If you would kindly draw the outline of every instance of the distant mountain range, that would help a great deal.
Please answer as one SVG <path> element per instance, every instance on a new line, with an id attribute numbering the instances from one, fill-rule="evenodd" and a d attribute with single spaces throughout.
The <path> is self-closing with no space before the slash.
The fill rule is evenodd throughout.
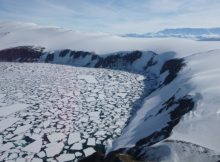
<path id="1" fill-rule="evenodd" d="M 220 41 L 220 27 L 216 28 L 181 28 L 171 29 L 167 29 L 157 32 L 147 33 L 141 34 L 131 33 L 123 35 L 120 36 L 124 37 L 141 38 L 162 38 L 171 37 L 182 38 L 186 38 L 203 41 Z"/>

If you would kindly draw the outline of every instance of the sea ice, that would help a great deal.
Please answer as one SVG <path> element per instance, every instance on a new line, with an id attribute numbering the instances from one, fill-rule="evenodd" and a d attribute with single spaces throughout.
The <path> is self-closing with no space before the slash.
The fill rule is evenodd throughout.
<path id="1" fill-rule="evenodd" d="M 98 82 L 94 76 L 90 75 L 78 75 L 78 79 L 83 80 L 84 80 L 89 83 L 96 83 L 94 84 L 98 83 Z"/>
<path id="2" fill-rule="evenodd" d="M 0 132 L 1 132 L 9 127 L 15 123 L 20 119 L 18 118 L 10 117 L 1 121 L 0 122 Z"/>
<path id="3" fill-rule="evenodd" d="M 61 133 L 54 133 L 52 134 L 47 136 L 47 138 L 48 138 L 50 142 L 54 142 L 64 139 L 66 137 L 65 134 Z"/>
<path id="4" fill-rule="evenodd" d="M 43 162 L 43 160 L 38 158 L 33 158 L 31 162 Z"/>
<path id="5" fill-rule="evenodd" d="M 14 134 L 18 134 L 23 133 L 30 129 L 32 126 L 31 124 L 26 124 L 28 125 L 20 126 L 14 131 Z"/>
<path id="6" fill-rule="evenodd" d="M 48 157 L 52 157 L 60 153 L 62 150 L 64 146 L 65 145 L 61 142 L 59 143 L 55 143 L 49 147 L 45 149 L 46 153 Z"/>
<path id="7" fill-rule="evenodd" d="M 42 144 L 42 140 L 38 140 L 36 141 L 35 141 L 22 149 L 24 151 L 35 153 L 38 153 L 41 149 Z"/>
<path id="8" fill-rule="evenodd" d="M 90 146 L 95 146 L 95 138 L 89 138 L 87 142 L 87 145 Z"/>
<path id="9" fill-rule="evenodd" d="M 88 148 L 83 150 L 84 153 L 86 157 L 90 155 L 91 155 L 96 152 L 92 147 L 90 147 Z"/>
<path id="10" fill-rule="evenodd" d="M 83 147 L 81 143 L 75 143 L 71 148 L 71 150 L 79 150 L 83 149 Z"/>
<path id="11" fill-rule="evenodd" d="M 4 96 L 5 98 L 5 94 L 0 94 L 0 98 L 1 100 Z"/>
<path id="12" fill-rule="evenodd" d="M 88 115 L 92 118 L 99 118 L 100 112 L 96 111 L 94 112 L 89 112 Z"/>
<path id="13" fill-rule="evenodd" d="M 68 139 L 68 143 L 69 145 L 77 142 L 81 140 L 80 133 L 76 132 L 72 133 L 70 133 Z"/>
<path id="14" fill-rule="evenodd" d="M 25 109 L 30 105 L 24 104 L 23 104 L 17 103 L 19 104 L 15 104 L 8 106 L 0 108 L 0 116 L 7 116 L 18 111 L 20 111 Z"/>
<path id="15" fill-rule="evenodd" d="M 98 131 L 95 133 L 95 135 L 100 136 L 101 135 L 105 135 L 106 133 L 106 131 L 102 130 Z"/>
<path id="16" fill-rule="evenodd" d="M 8 143 L 1 145 L 0 146 L 0 150 L 3 151 L 9 150 L 10 148 L 14 147 L 14 144 L 12 142 L 8 142 Z"/>
<path id="17" fill-rule="evenodd" d="M 61 154 L 61 155 L 57 157 L 57 160 L 60 162 L 64 162 L 73 160 L 75 157 L 75 155 L 73 154 Z"/>

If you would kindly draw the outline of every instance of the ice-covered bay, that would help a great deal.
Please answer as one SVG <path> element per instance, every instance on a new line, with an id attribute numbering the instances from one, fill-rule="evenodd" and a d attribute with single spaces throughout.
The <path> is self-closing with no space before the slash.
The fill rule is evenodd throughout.
<path id="1" fill-rule="evenodd" d="M 69 66 L 48 64 L 30 64 L 8 63 L 0 63 L 0 121 L 0 161 L 7 160 L 11 160 L 19 158 L 30 161 L 34 158 L 45 159 L 78 159 L 82 157 L 87 156 L 95 150 L 100 149 L 105 145 L 106 141 L 119 136 L 132 108 L 138 105 L 141 101 L 136 100 L 143 95 L 144 87 L 144 81 L 139 79 L 141 75 L 125 72 L 102 69 L 78 68 Z"/>

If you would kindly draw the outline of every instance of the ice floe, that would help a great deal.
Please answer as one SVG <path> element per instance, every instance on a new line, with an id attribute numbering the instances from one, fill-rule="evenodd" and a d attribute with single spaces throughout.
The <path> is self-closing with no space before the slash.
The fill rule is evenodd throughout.
<path id="1" fill-rule="evenodd" d="M 94 152 L 95 154 L 95 150 L 91 147 L 88 148 L 83 150 L 84 153 L 86 157 L 93 154 Z"/>
<path id="2" fill-rule="evenodd" d="M 66 137 L 64 133 L 54 133 L 46 137 L 48 138 L 50 142 L 54 142 L 64 139 Z"/>
<path id="3" fill-rule="evenodd" d="M 41 149 L 42 144 L 42 140 L 40 140 L 42 139 L 38 140 L 30 144 L 22 149 L 24 151 L 35 153 L 38 153 Z"/>
<path id="4" fill-rule="evenodd" d="M 1 132 L 9 127 L 13 124 L 17 122 L 19 119 L 20 118 L 10 117 L 6 119 L 4 119 L 1 121 L 0 122 L 0 132 Z"/>
<path id="5" fill-rule="evenodd" d="M 18 111 L 20 111 L 27 108 L 29 106 L 26 104 L 21 104 L 17 103 L 19 104 L 14 104 L 6 107 L 0 108 L 0 116 L 5 116 L 9 115 Z"/>
<path id="6" fill-rule="evenodd" d="M 82 150 L 83 148 L 82 144 L 80 143 L 76 143 L 72 145 L 74 146 L 71 147 L 71 150 Z"/>
<path id="7" fill-rule="evenodd" d="M 80 75 L 79 74 L 78 79 L 83 80 L 84 80 L 89 83 L 98 83 L 98 82 L 94 76 L 90 75 Z"/>
<path id="8" fill-rule="evenodd" d="M 33 126 L 30 124 L 26 124 L 28 125 L 21 126 L 17 128 L 14 132 L 14 134 L 19 134 L 25 132 L 31 128 Z"/>
<path id="9" fill-rule="evenodd" d="M 125 123 L 130 115 L 130 111 L 141 103 L 136 101 L 141 97 L 145 90 L 145 85 L 142 79 L 136 79 L 142 75 L 132 74 L 127 72 L 104 69 L 81 68 L 61 65 L 42 64 L 40 63 L 36 64 L 0 63 L 0 92 L 1 90 L 0 100 L 0 161 L 8 160 L 27 161 L 43 159 L 47 161 L 61 161 L 67 159 L 76 160 L 90 155 L 95 152 L 96 145 L 104 147 L 107 141 L 120 135 Z"/>
<path id="10" fill-rule="evenodd" d="M 60 162 L 70 161 L 74 159 L 75 157 L 75 155 L 73 154 L 61 154 L 58 158 L 57 156 L 57 160 Z"/>
<path id="11" fill-rule="evenodd" d="M 61 142 L 59 143 L 55 143 L 49 147 L 45 149 L 47 157 L 48 156 L 49 157 L 53 157 L 61 152 L 64 146 L 65 145 Z"/>
<path id="12" fill-rule="evenodd" d="M 69 145 L 79 141 L 81 140 L 80 133 L 76 132 L 75 133 L 71 133 L 69 134 L 68 143 Z"/>
<path id="13" fill-rule="evenodd" d="M 87 145 L 90 146 L 95 146 L 96 142 L 95 144 L 95 138 L 88 138 Z"/>

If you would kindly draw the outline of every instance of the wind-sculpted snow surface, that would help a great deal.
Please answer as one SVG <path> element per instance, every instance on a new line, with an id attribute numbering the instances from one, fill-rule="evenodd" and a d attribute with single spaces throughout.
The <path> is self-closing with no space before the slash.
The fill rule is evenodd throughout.
<path id="1" fill-rule="evenodd" d="M 105 143 L 110 140 L 119 136 L 126 122 L 132 108 L 140 107 L 141 102 L 139 99 L 143 96 L 145 89 L 144 81 L 145 77 L 141 75 L 126 72 L 101 69 L 97 69 L 79 68 L 68 66 L 48 64 L 8 63 L 1 63 L 0 66 L 0 155 L 0 161 L 18 160 L 23 161 L 40 160 L 40 159 L 49 161 L 53 160 L 63 161 L 74 160 L 91 155 L 96 151 L 103 151 Z"/>

